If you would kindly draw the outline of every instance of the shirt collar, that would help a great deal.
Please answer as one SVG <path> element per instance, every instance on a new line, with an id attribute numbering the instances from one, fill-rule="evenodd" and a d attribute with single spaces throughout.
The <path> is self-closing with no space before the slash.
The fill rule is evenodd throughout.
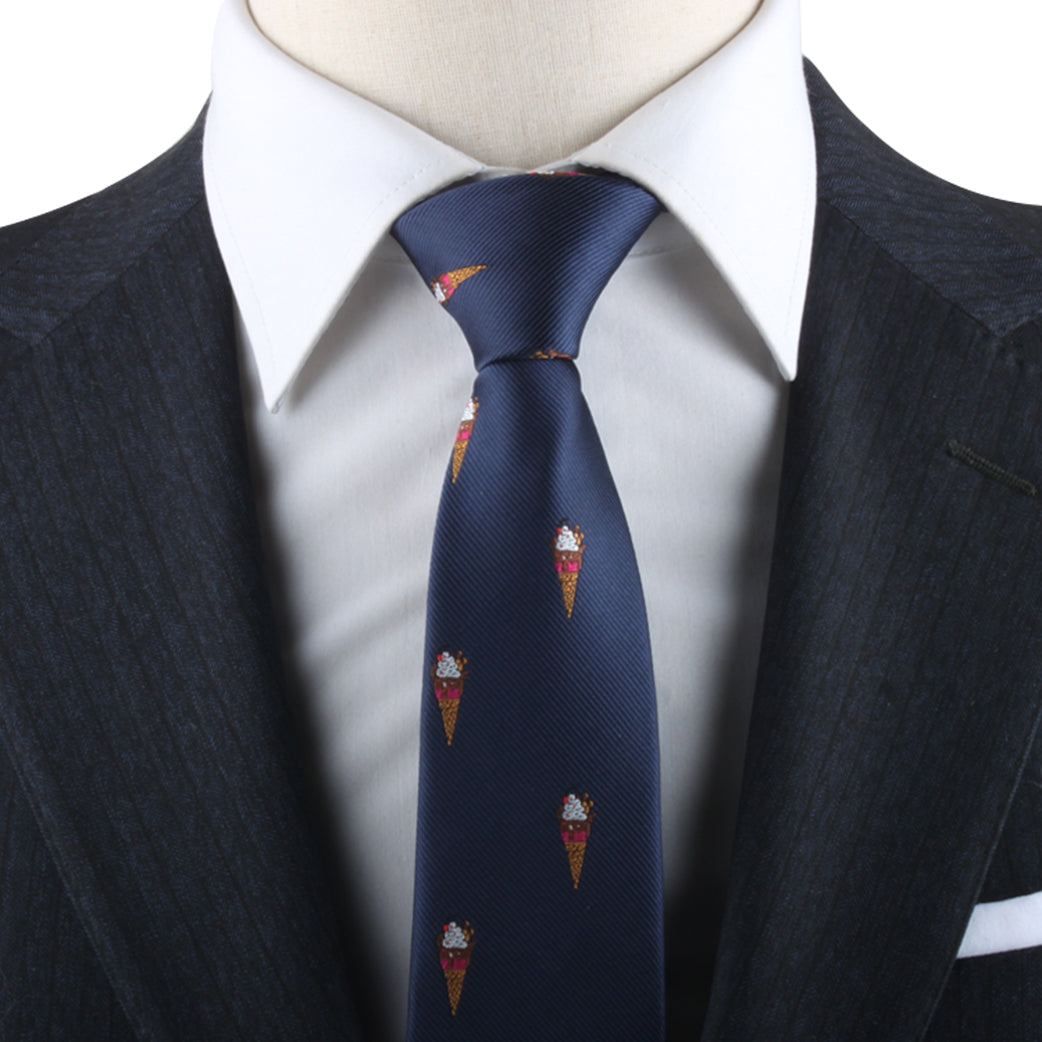
<path id="1" fill-rule="evenodd" d="M 207 199 L 217 239 L 254 355 L 266 404 L 274 411 L 356 280 L 369 256 L 400 213 L 422 198 L 461 178 L 517 172 L 488 166 L 439 141 L 413 125 L 305 68 L 275 47 L 256 27 L 243 0 L 226 0 L 218 18 L 213 55 L 213 91 L 205 126 L 203 164 Z M 798 0 L 765 0 L 752 20 L 731 42 L 590 145 L 539 170 L 582 164 L 624 173 L 654 193 L 706 250 L 763 336 L 784 378 L 793 379 L 810 256 L 816 195 L 814 141 L 801 60 Z"/>

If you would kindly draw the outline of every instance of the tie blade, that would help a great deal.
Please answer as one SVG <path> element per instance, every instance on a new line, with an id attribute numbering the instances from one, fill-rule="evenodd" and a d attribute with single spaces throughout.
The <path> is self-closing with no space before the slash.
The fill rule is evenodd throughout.
<path id="1" fill-rule="evenodd" d="M 663 1030 L 662 878 L 656 707 L 650 647 L 640 579 L 625 517 L 572 360 L 584 319 L 603 284 L 659 207 L 651 196 L 623 181 L 577 195 L 571 185 L 598 185 L 599 177 L 541 178 L 524 175 L 452 189 L 444 195 L 469 220 L 474 199 L 497 201 L 483 239 L 436 245 L 423 276 L 443 287 L 445 309 L 464 326 L 480 372 L 453 442 L 432 549 L 422 730 L 409 1042 L 425 1042 L 465 1028 L 468 1042 L 499 1042 L 503 1037 L 659 1040 Z M 447 210 L 405 225 L 404 245 L 418 255 Z M 551 199 L 549 210 L 508 219 L 499 195 L 517 191 L 526 201 Z M 461 933 L 460 909 L 480 928 L 480 954 L 473 960 L 474 936 Z M 453 942 L 432 953 L 431 934 L 447 921 Z M 572 208 L 578 198 L 591 203 L 597 219 Z M 564 788 L 573 779 L 596 794 L 597 811 L 586 789 Z M 581 994 L 581 1020 L 569 1018 Z M 620 185 L 626 193 L 620 234 Z"/>

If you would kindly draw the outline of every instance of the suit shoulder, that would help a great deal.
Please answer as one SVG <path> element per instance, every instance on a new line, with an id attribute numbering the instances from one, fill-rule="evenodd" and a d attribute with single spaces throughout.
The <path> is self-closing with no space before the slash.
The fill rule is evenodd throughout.
<path id="1" fill-rule="evenodd" d="M 810 61 L 805 65 L 817 144 L 819 202 L 832 208 L 906 269 L 999 336 L 1042 316 L 1042 206 L 1014 203 L 983 196 L 941 179 L 904 158 L 867 128 L 845 107 Z"/>
<path id="2" fill-rule="evenodd" d="M 0 330 L 8 341 L 34 344 L 96 297 L 163 237 L 170 227 L 205 198 L 201 166 L 201 143 L 204 118 L 202 114 L 188 133 L 162 156 L 107 189 L 51 212 L 0 229 Z"/>

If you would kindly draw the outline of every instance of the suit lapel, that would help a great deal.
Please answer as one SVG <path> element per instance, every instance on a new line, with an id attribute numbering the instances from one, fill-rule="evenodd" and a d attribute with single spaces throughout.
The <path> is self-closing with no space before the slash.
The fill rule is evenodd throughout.
<path id="1" fill-rule="evenodd" d="M 230 296 L 203 200 L 199 159 L 200 128 L 161 161 L 46 230 L 7 273 L 7 287 L 22 279 L 78 306 L 71 314 L 48 310 L 45 291 L 31 311 L 1 300 L 16 336 L 4 342 L 3 430 L 0 436 L 0 571 L 5 589 L 0 724 L 4 740 L 74 904 L 130 1021 L 148 1039 L 342 1039 L 356 1037 L 346 966 L 312 831 L 266 594 L 239 397 Z"/>
<path id="2" fill-rule="evenodd" d="M 776 544 L 726 917 L 705 1038 L 916 1040 L 924 1030 L 954 958 L 1038 721 L 1042 633 L 1041 503 L 955 460 L 945 449 L 952 438 L 1042 487 L 1038 329 L 1018 317 L 1013 293 L 1001 315 L 967 275 L 957 272 L 960 246 L 945 215 L 924 214 L 922 233 L 946 240 L 912 247 L 896 208 L 933 203 L 884 173 L 876 182 L 894 210 L 894 238 L 855 188 L 858 164 L 889 161 L 877 143 L 849 148 L 828 123 L 842 118 L 811 70 L 822 164 L 822 193 L 797 380 L 791 394 Z M 1007 264 L 1038 269 L 1037 259 L 1006 245 Z M 986 229 L 973 249 L 1000 251 Z"/>

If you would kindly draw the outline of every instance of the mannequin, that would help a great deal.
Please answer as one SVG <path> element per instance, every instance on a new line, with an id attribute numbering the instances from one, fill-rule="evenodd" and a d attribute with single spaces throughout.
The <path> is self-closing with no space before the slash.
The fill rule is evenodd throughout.
<path id="1" fill-rule="evenodd" d="M 250 9 L 260 29 L 286 53 L 318 73 L 398 115 L 441 140 L 490 165 L 529 169 L 567 156 L 598 137 L 725 44 L 750 20 L 760 0 L 659 0 L 653 7 L 627 0 L 591 5 L 562 5 L 540 0 L 467 4 L 454 0 L 354 0 L 349 4 L 327 0 L 250 0 Z"/>

